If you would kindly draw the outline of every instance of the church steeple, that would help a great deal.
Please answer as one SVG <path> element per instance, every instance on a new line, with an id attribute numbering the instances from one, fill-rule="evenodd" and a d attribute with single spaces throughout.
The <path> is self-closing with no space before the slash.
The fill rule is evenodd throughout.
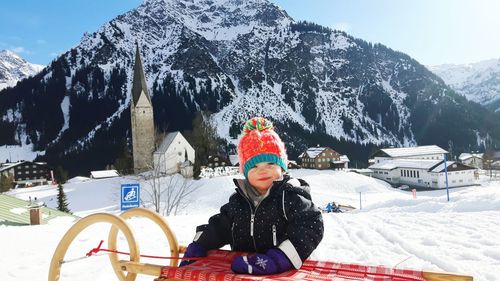
<path id="1" fill-rule="evenodd" d="M 148 93 L 146 81 L 138 45 L 136 42 L 136 50 L 134 70 L 134 74 L 132 83 L 131 104 L 131 121 L 132 143 L 133 150 L 134 172 L 139 173 L 152 169 L 153 163 L 154 138 L 155 136 L 154 127 L 153 108 L 151 99 Z"/>
<path id="2" fill-rule="evenodd" d="M 132 90 L 132 101 L 134 106 L 136 105 L 143 92 L 150 104 L 151 100 L 147 89 L 147 85 L 144 72 L 142 63 L 140 55 L 139 46 L 136 41 L 136 49 L 134 69 L 134 74 Z"/>

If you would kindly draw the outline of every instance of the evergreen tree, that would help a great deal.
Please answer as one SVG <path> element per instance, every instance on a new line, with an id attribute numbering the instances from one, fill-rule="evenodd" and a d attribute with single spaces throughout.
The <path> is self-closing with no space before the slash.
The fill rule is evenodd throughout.
<path id="1" fill-rule="evenodd" d="M 218 152 L 219 141 L 216 135 L 214 126 L 205 121 L 209 119 L 210 113 L 204 112 L 197 112 L 193 121 L 193 131 L 189 133 L 185 134 L 188 141 L 193 147 L 195 150 L 195 161 L 193 169 L 195 179 L 199 175 L 201 170 L 201 166 L 207 165 L 208 161 L 208 156 L 217 154 Z"/>
<path id="2" fill-rule="evenodd" d="M 55 179 L 58 184 L 63 184 L 67 181 L 68 177 L 68 172 L 64 170 L 61 166 L 57 166 L 55 170 L 54 175 Z"/>
<path id="3" fill-rule="evenodd" d="M 58 184 L 58 192 L 57 196 L 58 204 L 57 209 L 63 212 L 70 213 L 71 213 L 68 207 L 70 205 L 67 203 L 67 199 L 63 189 L 63 185 L 62 184 Z"/>
<path id="4" fill-rule="evenodd" d="M 131 153 L 130 152 L 126 143 L 123 143 L 122 148 L 122 152 L 120 156 L 115 161 L 113 165 L 118 172 L 123 175 L 127 175 L 128 174 L 133 173 L 133 158 Z"/>
<path id="5" fill-rule="evenodd" d="M 4 175 L 1 175 L 0 178 L 0 192 L 4 192 L 8 191 L 12 188 L 13 182 L 12 178 Z"/>

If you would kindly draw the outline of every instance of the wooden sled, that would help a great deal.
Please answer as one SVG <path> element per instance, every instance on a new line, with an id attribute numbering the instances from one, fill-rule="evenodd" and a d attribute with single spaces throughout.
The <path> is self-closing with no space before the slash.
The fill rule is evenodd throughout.
<path id="1" fill-rule="evenodd" d="M 300 270 L 294 270 L 280 274 L 264 276 L 238 275 L 231 272 L 230 267 L 231 260 L 240 253 L 219 250 L 209 251 L 209 258 L 201 260 L 186 266 L 179 268 L 178 263 L 179 254 L 185 252 L 185 247 L 179 246 L 176 237 L 163 217 L 150 210 L 142 208 L 134 208 L 122 213 L 120 216 L 104 213 L 93 214 L 81 219 L 71 227 L 63 237 L 55 250 L 49 269 L 48 281 L 59 281 L 61 268 L 66 253 L 69 247 L 78 234 L 89 226 L 96 223 L 108 223 L 112 225 L 108 238 L 108 250 L 116 251 L 118 230 L 122 232 L 128 243 L 130 254 L 130 260 L 119 260 L 116 252 L 110 252 L 109 258 L 118 280 L 123 281 L 134 281 L 138 274 L 154 276 L 158 281 L 221 280 L 249 281 L 262 280 L 316 280 L 325 281 L 329 280 L 400 281 L 472 281 L 474 277 L 460 274 L 409 270 L 405 269 L 394 269 L 381 266 L 369 266 L 307 260 Z M 169 244 L 171 261 L 169 266 L 150 264 L 140 262 L 140 251 L 131 229 L 125 220 L 132 217 L 145 217 L 156 223 L 166 235 Z"/>

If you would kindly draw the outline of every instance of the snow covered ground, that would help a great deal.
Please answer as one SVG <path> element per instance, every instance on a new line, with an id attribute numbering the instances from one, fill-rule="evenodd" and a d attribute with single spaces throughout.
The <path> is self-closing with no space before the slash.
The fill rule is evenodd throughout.
<path id="1" fill-rule="evenodd" d="M 481 185 L 450 190 L 450 202 L 447 202 L 446 190 L 418 192 L 415 200 L 410 192 L 394 189 L 383 182 L 351 172 L 303 170 L 292 170 L 292 176 L 303 178 L 310 183 L 313 199 L 320 207 L 331 201 L 356 207 L 354 212 L 324 214 L 326 236 L 311 257 L 315 259 L 349 262 L 433 271 L 445 271 L 474 275 L 474 280 L 485 281 L 500 280 L 500 182 L 481 180 Z M 34 226 L 0 226 L 0 281 L 18 280 L 47 280 L 49 265 L 54 251 L 62 236 L 74 222 L 59 217 L 46 225 Z M 195 226 L 206 222 L 228 198 L 233 191 L 232 176 L 197 180 L 198 190 L 188 198 L 188 206 L 176 215 L 166 217 L 181 244 L 187 245 L 194 235 Z M 88 180 L 76 179 L 66 184 L 65 189 L 70 208 L 76 215 L 83 216 L 98 212 L 119 213 L 119 189 L 121 184 L 136 182 L 131 178 L 113 178 L 98 180 Z M 106 255 L 101 255 L 63 264 L 61 280 L 84 281 L 117 280 Z M 165 256 L 169 253 L 167 241 L 157 226 L 145 219 L 136 218 L 129 220 L 143 254 Z M 82 257 L 102 240 L 106 240 L 110 225 L 98 224 L 88 228 L 76 238 L 66 256 L 66 260 Z M 36 198 L 55 208 L 57 190 L 54 186 L 15 190 L 10 193 L 22 199 Z M 140 259 L 141 261 L 158 264 L 168 264 L 165 260 Z M 127 251 L 126 240 L 119 239 L 119 249 Z M 151 276 L 141 275 L 136 280 L 153 280 Z M 360 193 L 362 209 L 360 211 Z"/>

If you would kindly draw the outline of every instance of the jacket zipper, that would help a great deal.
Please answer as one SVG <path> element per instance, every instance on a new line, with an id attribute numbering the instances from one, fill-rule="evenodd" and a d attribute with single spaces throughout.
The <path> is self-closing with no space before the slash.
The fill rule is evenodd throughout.
<path id="1" fill-rule="evenodd" d="M 276 225 L 274 225 L 272 226 L 273 240 L 273 246 L 277 246 L 277 236 L 276 229 Z"/>
<path id="2" fill-rule="evenodd" d="M 237 191 L 245 200 L 248 204 L 251 212 L 250 227 L 250 235 L 252 238 L 252 240 L 254 247 L 255 252 L 257 252 L 257 248 L 254 236 L 254 228 L 255 214 L 260 203 L 255 207 L 255 210 L 253 210 L 251 202 L 238 190 Z"/>
<path id="3" fill-rule="evenodd" d="M 234 249 L 235 245 L 234 232 L 235 222 L 233 222 L 231 228 L 231 234 L 232 240 L 231 249 Z"/>

